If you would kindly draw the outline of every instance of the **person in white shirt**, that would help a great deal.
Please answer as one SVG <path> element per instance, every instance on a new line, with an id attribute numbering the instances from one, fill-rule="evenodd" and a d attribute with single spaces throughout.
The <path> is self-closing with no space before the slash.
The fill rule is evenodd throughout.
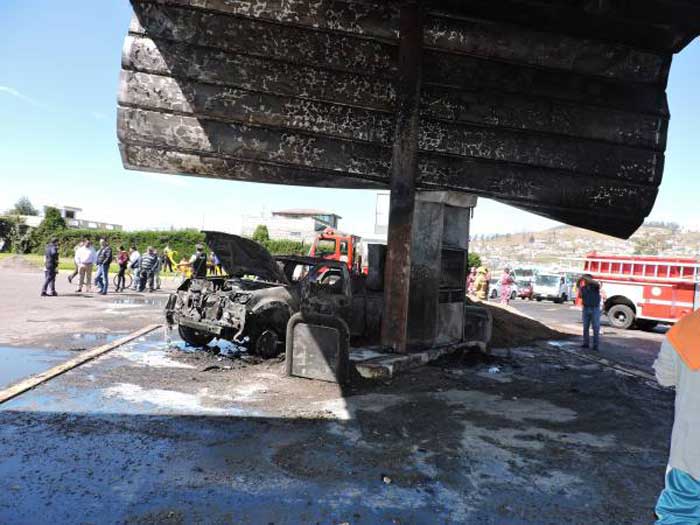
<path id="1" fill-rule="evenodd" d="M 140 283 L 140 267 L 141 255 L 136 246 L 131 246 L 130 252 L 128 266 L 132 271 L 133 277 L 133 283 L 131 288 L 138 291 Z"/>
<path id="2" fill-rule="evenodd" d="M 658 518 L 657 525 L 687 525 L 700 523 L 700 309 L 680 319 L 667 333 L 654 366 L 657 379 L 662 386 L 675 387 L 675 413 L 665 487 L 658 500 L 656 510 Z"/>
<path id="3" fill-rule="evenodd" d="M 78 266 L 79 272 L 79 284 L 76 292 L 82 293 L 84 285 L 87 292 L 91 292 L 91 288 L 92 268 L 96 261 L 96 252 L 93 247 L 91 241 L 86 241 L 86 243 L 76 251 L 75 257 L 75 261 Z"/>
<path id="4" fill-rule="evenodd" d="M 77 253 L 80 248 L 84 246 L 88 239 L 84 239 L 79 242 L 74 248 L 74 260 L 75 268 L 73 272 L 67 276 L 69 284 L 73 282 L 72 281 L 79 273 L 79 266 L 77 260 Z"/>

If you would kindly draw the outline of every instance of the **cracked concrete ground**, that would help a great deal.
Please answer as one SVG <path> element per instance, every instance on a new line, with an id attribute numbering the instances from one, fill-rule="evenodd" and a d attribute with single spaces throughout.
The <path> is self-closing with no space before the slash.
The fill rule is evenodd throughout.
<path id="1" fill-rule="evenodd" d="M 185 352 L 181 343 L 168 344 L 159 331 L 50 381 L 0 407 L 0 524 L 122 523 L 127 524 L 231 523 L 240 524 L 562 524 L 648 524 L 662 483 L 673 412 L 673 394 L 647 382 L 577 358 L 551 345 L 533 345 L 485 358 L 475 355 L 443 361 L 382 383 L 359 383 L 348 387 L 284 377 L 282 361 L 257 363 L 200 352 Z M 144 307 L 143 324 L 159 318 L 158 307 Z M 95 314 L 105 329 L 123 325 Z M 28 316 L 3 304 L 2 315 Z M 634 339 L 620 339 L 616 343 L 634 351 Z M 61 307 L 53 315 L 60 318 L 67 314 Z"/>

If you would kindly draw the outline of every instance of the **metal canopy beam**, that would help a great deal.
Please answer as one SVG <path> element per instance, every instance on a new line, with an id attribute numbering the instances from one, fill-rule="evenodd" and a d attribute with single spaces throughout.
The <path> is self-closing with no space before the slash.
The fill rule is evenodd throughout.
<path id="1" fill-rule="evenodd" d="M 400 15 L 399 73 L 397 87 L 396 127 L 392 155 L 390 185 L 391 189 L 385 283 L 385 305 L 382 328 L 382 343 L 397 352 L 407 352 L 407 333 L 411 277 L 411 259 L 414 211 L 418 170 L 418 145 L 422 80 L 423 44 L 423 9 L 419 2 L 413 1 L 402 5 Z"/>
<path id="2" fill-rule="evenodd" d="M 418 190 L 456 191 L 492 198 L 563 222 L 620 237 L 630 236 L 652 209 L 662 177 L 669 118 L 665 92 L 672 56 L 699 33 L 700 7 L 687 0 L 469 0 L 424 0 L 423 75 L 418 133 L 418 166 L 415 184 Z M 123 51 L 118 127 L 123 163 L 127 168 L 225 179 L 344 188 L 385 188 L 390 186 L 399 74 L 400 2 L 390 0 L 131 0 L 135 13 Z"/>

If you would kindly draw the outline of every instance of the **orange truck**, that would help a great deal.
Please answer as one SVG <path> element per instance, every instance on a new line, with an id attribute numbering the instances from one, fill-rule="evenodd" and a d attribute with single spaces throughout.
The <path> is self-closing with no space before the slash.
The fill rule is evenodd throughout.
<path id="1" fill-rule="evenodd" d="M 359 272 L 362 265 L 360 249 L 361 237 L 343 233 L 331 228 L 325 228 L 316 238 L 309 252 L 309 256 L 316 257 L 343 262 L 347 264 L 348 268 L 351 272 Z"/>
<path id="2" fill-rule="evenodd" d="M 700 259 L 689 258 L 638 256 L 602 255 L 592 252 L 583 259 L 584 266 L 583 273 L 591 274 L 593 278 L 602 283 L 605 301 L 603 308 L 613 326 L 626 329 L 636 324 L 639 328 L 650 329 L 660 323 L 671 324 L 700 307 Z"/>

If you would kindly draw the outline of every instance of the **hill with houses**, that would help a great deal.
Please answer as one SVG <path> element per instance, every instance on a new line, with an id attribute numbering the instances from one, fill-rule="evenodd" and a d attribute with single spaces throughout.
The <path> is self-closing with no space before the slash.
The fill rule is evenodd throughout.
<path id="1" fill-rule="evenodd" d="M 493 269 L 501 268 L 507 265 L 513 267 L 535 267 L 557 269 L 575 269 L 580 267 L 580 261 L 575 260 L 595 251 L 601 254 L 630 255 L 634 254 L 687 257 L 700 257 L 700 232 L 686 230 L 674 223 L 650 222 L 642 226 L 629 240 L 622 240 L 594 232 L 567 226 L 562 226 L 542 231 L 492 235 L 481 235 L 473 236 L 470 249 L 481 256 L 483 262 Z"/>

